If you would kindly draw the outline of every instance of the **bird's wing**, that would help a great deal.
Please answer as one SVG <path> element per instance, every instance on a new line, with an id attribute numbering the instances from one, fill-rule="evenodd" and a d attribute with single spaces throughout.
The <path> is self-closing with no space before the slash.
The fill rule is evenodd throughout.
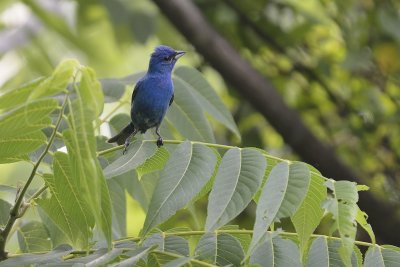
<path id="1" fill-rule="evenodd" d="M 169 103 L 169 106 L 173 103 L 174 99 L 174 95 L 173 93 Z"/>
<path id="2" fill-rule="evenodd" d="M 142 87 L 142 79 L 138 81 L 135 86 L 132 94 L 131 103 L 132 104 L 137 93 Z"/>

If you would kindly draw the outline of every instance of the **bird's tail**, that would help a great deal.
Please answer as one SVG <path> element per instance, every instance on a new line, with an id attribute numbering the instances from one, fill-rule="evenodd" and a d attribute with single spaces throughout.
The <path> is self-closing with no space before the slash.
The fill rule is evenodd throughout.
<path id="1" fill-rule="evenodd" d="M 120 145 L 124 144 L 126 139 L 133 133 L 135 132 L 134 124 L 130 123 L 119 133 L 113 137 L 111 138 L 106 142 L 111 143 L 112 143 L 116 142 L 119 146 Z"/>

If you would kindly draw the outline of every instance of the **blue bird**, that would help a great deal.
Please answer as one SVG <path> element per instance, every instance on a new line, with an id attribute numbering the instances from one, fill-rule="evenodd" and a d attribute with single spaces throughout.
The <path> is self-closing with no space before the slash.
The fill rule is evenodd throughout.
<path id="1" fill-rule="evenodd" d="M 178 59 L 186 53 L 183 51 L 177 51 L 167 46 L 161 45 L 156 47 L 151 56 L 147 73 L 137 83 L 132 94 L 131 105 L 131 122 L 118 134 L 108 140 L 108 143 L 116 143 L 120 145 L 124 144 L 124 155 L 132 137 L 139 132 L 144 133 L 151 128 L 156 127 L 156 133 L 158 137 L 156 146 L 161 147 L 164 143 L 159 131 L 159 128 L 168 108 L 172 103 L 174 99 L 174 88 L 171 76 L 173 68 Z"/>

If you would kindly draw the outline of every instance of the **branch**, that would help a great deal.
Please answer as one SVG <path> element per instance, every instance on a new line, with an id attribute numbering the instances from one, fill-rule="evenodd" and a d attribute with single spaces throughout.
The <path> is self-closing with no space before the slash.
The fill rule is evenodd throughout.
<path id="1" fill-rule="evenodd" d="M 36 174 L 37 169 L 49 150 L 56 136 L 57 132 L 62 120 L 68 97 L 66 93 L 61 110 L 54 129 L 50 137 L 46 147 L 35 164 L 28 179 L 20 193 L 17 193 L 17 198 L 13 207 L 10 212 L 10 216 L 4 229 L 0 230 L 0 261 L 7 259 L 7 253 L 5 250 L 5 246 L 10 233 L 13 226 L 16 220 L 21 217 L 26 210 L 24 207 L 25 203 L 23 203 L 24 197 L 32 181 Z"/>
<path id="2" fill-rule="evenodd" d="M 209 25 L 198 8 L 191 1 L 183 0 L 153 0 L 164 14 L 197 50 L 222 76 L 228 82 L 262 114 L 281 135 L 284 139 L 303 160 L 318 168 L 324 175 L 338 180 L 345 179 L 358 182 L 360 181 L 354 171 L 344 164 L 335 154 L 334 149 L 323 144 L 305 125 L 296 111 L 288 107 L 271 83 L 245 61 L 229 43 Z M 397 229 L 400 222 L 395 213 L 395 207 L 376 198 L 369 192 L 360 195 L 360 207 L 369 214 L 371 223 L 381 240 L 393 244 L 400 244 L 400 233 Z"/>

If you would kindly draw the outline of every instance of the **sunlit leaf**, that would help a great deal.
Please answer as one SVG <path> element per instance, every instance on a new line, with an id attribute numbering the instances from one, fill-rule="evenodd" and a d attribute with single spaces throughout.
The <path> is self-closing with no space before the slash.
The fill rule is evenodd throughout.
<path id="1" fill-rule="evenodd" d="M 365 212 L 361 211 L 359 207 L 357 207 L 357 211 L 356 220 L 359 225 L 366 231 L 371 239 L 371 241 L 374 245 L 376 241 L 375 239 L 375 235 L 371 226 L 367 221 L 368 216 L 367 215 Z"/>
<path id="2" fill-rule="evenodd" d="M 37 99 L 46 96 L 50 96 L 61 92 L 66 89 L 78 66 L 79 66 L 79 62 L 73 59 L 69 59 L 60 63 L 53 72 L 51 76 L 43 80 L 32 92 L 29 97 L 31 99 Z"/>
<path id="3" fill-rule="evenodd" d="M 296 230 L 299 236 L 300 246 L 300 250 L 302 257 L 307 247 L 307 244 L 311 235 L 319 224 L 323 216 L 324 212 L 321 206 L 322 202 L 326 199 L 327 192 L 326 188 L 323 184 L 325 180 L 319 176 L 315 174 L 311 175 L 310 185 L 306 196 L 304 200 L 301 205 L 291 219 Z"/>
<path id="4" fill-rule="evenodd" d="M 0 163 L 5 163 L 10 161 L 10 158 L 13 158 L 21 156 L 33 151 L 38 148 L 47 141 L 46 137 L 41 131 L 37 131 L 26 135 L 22 135 L 14 137 L 13 136 L 5 138 L 0 139 Z"/>
<path id="5" fill-rule="evenodd" d="M 38 87 L 38 85 L 46 78 L 42 77 L 44 78 L 39 78 L 13 90 L 9 91 L 4 94 L 0 96 L 0 110 L 6 110 L 12 108 L 14 108 L 20 105 L 25 103 L 28 99 L 33 90 Z"/>
<path id="6" fill-rule="evenodd" d="M 54 110 L 58 107 L 58 101 L 51 99 L 47 99 L 43 100 L 35 101 L 9 112 L 3 116 L 0 117 L 0 139 L 10 137 L 14 137 L 22 135 L 26 135 L 32 132 L 34 132 L 49 126 L 51 125 L 51 121 L 48 115 Z"/>
<path id="7" fill-rule="evenodd" d="M 79 94 L 83 101 L 85 105 L 89 106 L 94 113 L 93 115 L 96 117 L 100 115 L 103 109 L 104 103 L 104 96 L 102 92 L 100 83 L 96 78 L 95 72 L 91 69 L 83 66 L 80 70 L 82 77 L 79 84 Z"/>
<path id="8" fill-rule="evenodd" d="M 91 234 L 91 229 L 94 225 L 94 221 L 92 213 L 89 206 L 85 202 L 80 189 L 79 182 L 73 174 L 73 169 L 70 165 L 67 155 L 58 151 L 54 156 L 53 167 L 54 171 L 54 175 L 45 175 L 44 177 L 45 181 L 49 188 L 52 195 L 50 199 L 41 199 L 37 200 L 40 205 L 49 217 L 70 239 L 74 246 L 82 248 L 87 247 Z"/>
<path id="9" fill-rule="evenodd" d="M 75 85 L 76 99 L 69 103 L 68 124 L 69 128 L 63 131 L 63 137 L 68 151 L 68 155 L 70 163 L 73 168 L 74 179 L 80 181 L 80 185 L 81 192 L 95 219 L 97 225 L 103 234 L 109 245 L 111 245 L 111 224 L 112 219 L 110 197 L 103 173 L 99 162 L 96 157 L 96 140 L 94 133 L 93 121 L 97 119 L 98 112 L 102 109 L 102 93 L 98 84 L 95 80 L 93 72 L 88 69 L 81 71 L 83 81 L 82 85 Z"/>
<path id="10" fill-rule="evenodd" d="M 163 147 L 157 149 L 156 153 L 150 157 L 141 165 L 135 170 L 138 174 L 139 178 L 140 178 L 144 175 L 152 172 L 162 170 L 167 162 L 170 156 L 168 150 Z"/>

